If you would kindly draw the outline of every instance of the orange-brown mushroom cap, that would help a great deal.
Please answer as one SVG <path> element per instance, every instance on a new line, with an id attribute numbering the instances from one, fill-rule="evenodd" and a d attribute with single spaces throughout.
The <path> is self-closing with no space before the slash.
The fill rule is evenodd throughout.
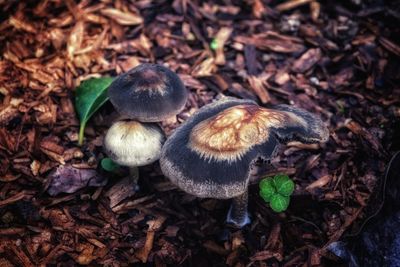
<path id="1" fill-rule="evenodd" d="M 108 95 L 113 105 L 118 112 L 125 117 L 143 122 L 159 122 L 177 114 L 183 109 L 187 99 L 187 91 L 177 74 L 167 68 L 160 65 L 152 64 L 142 64 L 117 77 L 111 84 L 108 89 Z"/>
<path id="2" fill-rule="evenodd" d="M 299 140 L 305 142 L 325 142 L 328 137 L 327 129 L 320 119 L 304 110 L 283 105 L 279 106 L 275 109 L 262 108 L 252 101 L 232 98 L 225 98 L 214 103 L 207 105 L 202 108 L 175 131 L 165 143 L 161 154 L 160 163 L 163 173 L 175 184 L 188 193 L 201 197 L 224 198 L 231 198 L 242 194 L 247 189 L 250 168 L 255 159 L 261 157 L 270 160 L 273 156 L 279 141 Z"/>

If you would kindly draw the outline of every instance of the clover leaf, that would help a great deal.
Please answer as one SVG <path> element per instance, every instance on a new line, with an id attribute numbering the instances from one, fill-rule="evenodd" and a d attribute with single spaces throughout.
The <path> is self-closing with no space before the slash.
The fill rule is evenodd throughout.
<path id="1" fill-rule="evenodd" d="M 290 200 L 289 197 L 280 195 L 281 194 L 274 194 L 271 199 L 270 205 L 271 209 L 275 211 L 276 212 L 281 212 L 286 210 L 289 205 Z"/>
<path id="2" fill-rule="evenodd" d="M 293 193 L 294 189 L 294 184 L 292 180 L 286 175 L 276 175 L 273 179 L 274 184 L 276 189 L 278 193 L 284 196 L 289 196 Z"/>
<path id="3" fill-rule="evenodd" d="M 259 185 L 260 191 L 259 193 L 263 200 L 270 205 L 271 209 L 277 212 L 281 212 L 286 210 L 290 202 L 290 196 L 294 190 L 294 184 L 292 180 L 286 175 L 282 174 L 278 174 L 273 177 L 264 178 L 264 179 L 260 181 Z"/>
<path id="4" fill-rule="evenodd" d="M 260 186 L 260 195 L 264 200 L 264 201 L 268 203 L 271 199 L 271 198 L 275 193 L 276 192 L 272 179 L 263 179 L 260 183 L 259 188 Z"/>

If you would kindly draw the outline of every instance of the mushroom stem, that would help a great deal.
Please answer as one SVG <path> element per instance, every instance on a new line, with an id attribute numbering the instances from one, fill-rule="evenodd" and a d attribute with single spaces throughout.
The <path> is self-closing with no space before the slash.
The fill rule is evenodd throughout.
<path id="1" fill-rule="evenodd" d="M 248 190 L 246 190 L 243 194 L 236 197 L 232 199 L 232 203 L 230 209 L 228 213 L 227 220 L 228 223 L 231 223 L 238 227 L 242 227 L 251 222 L 247 212 L 248 200 Z"/>
<path id="2" fill-rule="evenodd" d="M 135 186 L 135 191 L 138 191 L 139 189 L 138 185 L 137 185 L 139 177 L 139 171 L 138 167 L 129 167 L 129 175 L 132 180 L 132 182 Z"/>

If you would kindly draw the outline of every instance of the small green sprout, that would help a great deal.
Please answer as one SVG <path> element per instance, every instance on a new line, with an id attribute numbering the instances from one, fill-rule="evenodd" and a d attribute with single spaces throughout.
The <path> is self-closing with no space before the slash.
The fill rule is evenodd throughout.
<path id="1" fill-rule="evenodd" d="M 121 167 L 111 159 L 109 158 L 103 158 L 101 162 L 101 167 L 105 170 L 109 172 L 114 172 L 116 171 Z"/>
<path id="2" fill-rule="evenodd" d="M 266 203 L 269 203 L 271 209 L 277 212 L 282 212 L 286 210 L 289 205 L 290 200 L 290 196 L 294 190 L 294 184 L 292 180 L 286 175 L 282 174 L 278 174 L 273 177 L 268 177 L 261 180 L 259 184 L 260 190 L 260 195 Z"/>
<path id="3" fill-rule="evenodd" d="M 218 43 L 216 39 L 215 38 L 211 41 L 210 46 L 210 48 L 215 51 L 215 49 L 216 51 L 218 47 Z"/>

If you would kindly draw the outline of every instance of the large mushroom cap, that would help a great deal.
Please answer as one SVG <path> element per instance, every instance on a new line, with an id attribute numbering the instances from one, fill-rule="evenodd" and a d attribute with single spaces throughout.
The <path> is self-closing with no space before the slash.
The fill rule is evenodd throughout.
<path id="1" fill-rule="evenodd" d="M 309 112 L 300 109 L 282 105 L 277 110 L 262 108 L 252 101 L 232 98 L 226 98 L 203 107 L 175 131 L 165 144 L 162 150 L 160 161 L 162 171 L 171 181 L 183 190 L 191 194 L 201 197 L 224 198 L 232 198 L 242 194 L 246 191 L 249 179 L 250 166 L 259 156 L 269 160 L 273 155 L 279 141 L 287 141 L 296 139 L 302 141 L 311 142 L 326 141 L 328 134 L 326 128 L 320 119 L 316 118 Z"/>
<path id="2" fill-rule="evenodd" d="M 165 139 L 164 133 L 156 124 L 150 123 L 142 123 L 135 121 L 118 121 L 110 127 L 105 137 L 104 142 L 105 152 L 112 160 L 121 165 L 131 167 L 142 166 L 150 164 L 159 159 L 161 153 L 161 149 Z"/>
<path id="3" fill-rule="evenodd" d="M 161 121 L 177 114 L 183 109 L 187 99 L 187 92 L 178 75 L 167 68 L 160 65 L 152 64 L 142 64 L 117 77 L 108 88 L 108 95 L 112 103 L 116 109 L 121 115 L 144 122 L 156 122 Z"/>

